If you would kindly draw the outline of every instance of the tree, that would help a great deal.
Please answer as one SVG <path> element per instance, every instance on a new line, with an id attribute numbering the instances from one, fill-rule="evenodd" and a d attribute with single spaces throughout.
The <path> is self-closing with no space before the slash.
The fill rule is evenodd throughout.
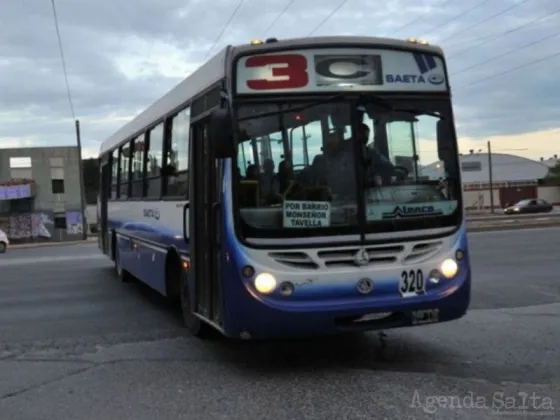
<path id="1" fill-rule="evenodd" d="M 546 177 L 548 179 L 560 179 L 560 163 L 559 161 L 556 165 L 550 168 Z"/>

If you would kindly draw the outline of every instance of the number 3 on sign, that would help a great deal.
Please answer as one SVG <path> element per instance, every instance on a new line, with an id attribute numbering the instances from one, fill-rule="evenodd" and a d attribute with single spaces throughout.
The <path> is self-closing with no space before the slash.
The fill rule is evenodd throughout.
<path id="1" fill-rule="evenodd" d="M 419 295 L 425 293 L 425 282 L 422 270 L 415 270 L 411 269 L 402 271 L 400 280 L 399 285 L 399 291 L 403 297 L 409 297 Z"/>
<path id="2" fill-rule="evenodd" d="M 305 56 L 298 54 L 281 54 L 277 55 L 269 55 L 253 56 L 247 59 L 245 66 L 248 68 L 254 68 L 271 67 L 272 79 L 259 79 L 247 80 L 247 85 L 250 89 L 255 90 L 297 89 L 306 87 L 309 81 L 307 69 L 307 60 Z"/>

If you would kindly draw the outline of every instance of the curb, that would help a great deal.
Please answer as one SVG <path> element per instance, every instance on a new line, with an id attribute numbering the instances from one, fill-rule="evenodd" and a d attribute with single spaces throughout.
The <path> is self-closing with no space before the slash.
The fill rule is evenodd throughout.
<path id="1" fill-rule="evenodd" d="M 553 217 L 545 220 L 511 219 L 499 222 L 490 220 L 483 222 L 481 221 L 467 220 L 467 232 L 501 231 L 502 230 L 517 230 L 547 227 L 556 227 L 560 226 L 560 218 Z M 8 249 L 18 250 L 21 249 L 28 249 L 50 247 L 55 247 L 90 244 L 98 241 L 97 237 L 91 237 L 86 240 L 59 242 L 54 242 L 34 243 L 10 245 Z"/>
<path id="2" fill-rule="evenodd" d="M 551 219 L 555 219 L 560 218 L 560 213 L 543 213 L 541 214 L 532 214 L 510 215 L 504 215 L 502 214 L 498 215 L 494 215 L 471 217 L 467 216 L 466 220 L 473 222 L 484 222 L 514 220 L 526 220 L 530 221 L 539 218 L 546 217 Z"/>
<path id="3" fill-rule="evenodd" d="M 29 249 L 36 248 L 55 247 L 77 245 L 83 245 L 92 243 L 97 242 L 97 238 L 89 238 L 86 240 L 73 241 L 59 242 L 53 242 L 35 243 L 21 244 L 9 245 L 8 251 L 10 250 Z"/>
<path id="4" fill-rule="evenodd" d="M 486 224 L 480 223 L 472 225 L 471 226 L 467 225 L 467 232 L 499 231 L 510 230 L 517 230 L 537 228 L 550 227 L 556 227 L 560 226 L 560 220 L 544 220 L 540 221 L 534 221 L 531 223 L 490 223 Z"/>

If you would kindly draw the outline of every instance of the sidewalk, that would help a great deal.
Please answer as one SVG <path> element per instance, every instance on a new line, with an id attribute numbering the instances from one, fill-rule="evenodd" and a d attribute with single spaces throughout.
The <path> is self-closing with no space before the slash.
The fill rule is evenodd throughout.
<path id="1" fill-rule="evenodd" d="M 44 247 L 65 246 L 74 245 L 87 244 L 97 242 L 97 238 L 95 235 L 94 237 L 90 237 L 86 240 L 71 241 L 53 242 L 41 242 L 33 243 L 17 244 L 13 244 L 9 245 L 8 250 L 13 249 L 24 249 Z"/>

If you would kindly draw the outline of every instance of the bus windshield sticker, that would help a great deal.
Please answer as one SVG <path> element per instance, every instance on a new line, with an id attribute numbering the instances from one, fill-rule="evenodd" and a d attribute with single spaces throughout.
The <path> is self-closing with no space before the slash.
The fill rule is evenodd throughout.
<path id="1" fill-rule="evenodd" d="M 457 208 L 458 202 L 454 199 L 453 201 L 443 202 L 430 202 L 403 204 L 399 203 L 389 204 L 368 204 L 367 209 L 367 221 L 384 220 L 388 220 L 402 218 L 412 218 L 424 216 L 442 216 L 452 214 Z"/>
<path id="2" fill-rule="evenodd" d="M 283 206 L 283 226 L 286 228 L 311 228 L 326 227 L 330 226 L 331 210 L 331 206 L 329 202 L 315 201 L 284 201 Z"/>

